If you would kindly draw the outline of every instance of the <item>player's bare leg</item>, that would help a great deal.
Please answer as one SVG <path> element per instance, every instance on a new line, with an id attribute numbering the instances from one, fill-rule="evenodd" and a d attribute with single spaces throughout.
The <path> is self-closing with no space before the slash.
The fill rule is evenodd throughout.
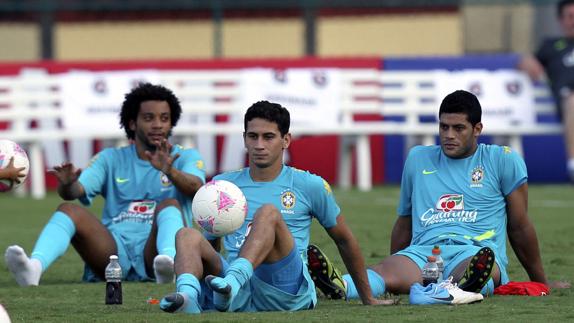
<path id="1" fill-rule="evenodd" d="M 386 291 L 396 294 L 408 294 L 410 290 L 411 285 L 417 282 L 422 283 L 422 276 L 421 271 L 417 264 L 407 257 L 399 255 L 392 255 L 382 260 L 380 263 L 369 267 L 374 271 L 384 278 Z"/>
<path id="2" fill-rule="evenodd" d="M 177 292 L 168 295 L 161 300 L 160 306 L 163 311 L 170 312 L 201 313 L 201 308 L 198 299 L 201 289 L 198 281 L 208 274 L 217 275 L 221 274 L 222 268 L 221 260 L 218 254 L 200 232 L 192 228 L 184 228 L 179 230 L 176 236 L 176 246 L 177 254 L 175 264 L 175 271 L 177 275 Z"/>
<path id="3" fill-rule="evenodd" d="M 174 268 L 175 246 L 175 237 L 178 230 L 184 227 L 183 215 L 179 203 L 174 199 L 167 199 L 158 205 L 155 212 L 149 237 L 144 248 L 144 260 L 148 277 L 155 277 L 157 283 L 169 283 L 173 282 L 175 277 Z"/>
<path id="4" fill-rule="evenodd" d="M 253 270 L 263 263 L 273 263 L 278 261 L 289 255 L 294 246 L 294 241 L 292 235 L 278 210 L 273 205 L 264 205 L 255 213 L 250 232 L 246 238 L 238 257 L 230 266 L 224 278 L 212 276 L 207 276 L 206 281 L 211 288 L 215 291 L 214 296 L 214 303 L 216 308 L 221 311 L 225 311 L 229 310 L 230 305 L 240 289 L 250 278 L 253 274 Z"/>
<path id="5" fill-rule="evenodd" d="M 110 255 L 117 252 L 116 244 L 112 236 L 99 220 L 83 207 L 72 203 L 63 203 L 58 208 L 40 235 L 30 259 L 20 246 L 12 246 L 7 249 L 5 256 L 8 267 L 18 283 L 23 286 L 38 285 L 42 273 L 60 256 L 65 252 L 71 243 L 83 259 L 98 277 L 103 278 L 105 269 Z"/>
<path id="6" fill-rule="evenodd" d="M 574 92 L 563 98 L 562 107 L 564 131 L 564 138 L 566 146 L 566 152 L 568 160 L 567 163 L 568 172 L 571 182 L 574 182 Z"/>

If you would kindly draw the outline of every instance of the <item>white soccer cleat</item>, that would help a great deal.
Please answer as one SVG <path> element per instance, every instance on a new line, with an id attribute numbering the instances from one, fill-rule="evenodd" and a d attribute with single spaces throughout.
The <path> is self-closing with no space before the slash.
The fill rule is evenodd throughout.
<path id="1" fill-rule="evenodd" d="M 455 305 L 462 304 L 468 304 L 482 301 L 484 298 L 482 294 L 473 292 L 468 292 L 460 289 L 456 283 L 453 284 L 452 281 L 453 277 L 452 276 L 437 285 L 441 287 L 446 289 L 453 298 L 451 304 Z"/>
<path id="2" fill-rule="evenodd" d="M 21 286 L 38 286 L 42 272 L 42 266 L 39 260 L 35 259 L 30 259 L 25 252 L 20 246 L 15 245 L 7 247 L 5 254 L 5 261 L 9 270 L 12 274 L 16 281 Z"/>
<path id="3" fill-rule="evenodd" d="M 153 264 L 154 272 L 157 284 L 162 284 L 171 283 L 175 281 L 174 261 L 172 257 L 165 255 L 157 255 L 154 259 Z"/>

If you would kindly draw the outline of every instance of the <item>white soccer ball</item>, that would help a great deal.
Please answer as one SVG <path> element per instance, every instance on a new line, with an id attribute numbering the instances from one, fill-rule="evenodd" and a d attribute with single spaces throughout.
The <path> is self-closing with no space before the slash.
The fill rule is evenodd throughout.
<path id="1" fill-rule="evenodd" d="M 0 139 L 0 168 L 4 168 L 8 166 L 11 157 L 14 157 L 14 161 L 13 165 L 17 168 L 24 167 L 24 170 L 22 172 L 25 176 L 20 178 L 20 183 L 14 182 L 10 180 L 4 179 L 0 179 L 0 192 L 5 192 L 13 189 L 18 187 L 24 183 L 28 175 L 29 169 L 29 160 L 27 155 L 25 151 L 21 146 L 14 142 L 9 140 L 4 139 Z"/>
<path id="2" fill-rule="evenodd" d="M 241 227 L 247 214 L 247 201 L 242 191 L 234 184 L 228 181 L 222 180 L 214 180 L 205 184 L 198 190 L 193 199 L 192 206 L 192 212 L 195 223 L 204 230 L 216 236 L 220 237 L 231 233 Z"/>
<path id="3" fill-rule="evenodd" d="M 11 323 L 10 317 L 9 316 L 7 312 L 1 304 L 0 305 L 0 323 Z"/>

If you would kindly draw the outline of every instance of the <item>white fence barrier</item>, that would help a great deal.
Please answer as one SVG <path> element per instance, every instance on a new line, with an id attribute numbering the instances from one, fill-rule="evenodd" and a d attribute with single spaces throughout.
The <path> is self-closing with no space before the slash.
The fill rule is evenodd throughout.
<path id="1" fill-rule="evenodd" d="M 370 135 L 402 135 L 420 139 L 424 145 L 434 144 L 438 128 L 436 122 L 421 122 L 421 116 L 436 116 L 440 102 L 435 98 L 437 89 L 432 72 L 391 72 L 372 69 L 340 69 L 340 75 L 338 123 L 321 126 L 316 124 L 293 125 L 291 131 L 294 136 L 313 135 L 341 135 L 338 176 L 338 185 L 344 188 L 351 187 L 351 163 L 353 147 L 357 158 L 357 185 L 360 190 L 368 190 L 372 187 L 371 169 Z M 66 140 L 91 139 L 125 141 L 124 132 L 117 127 L 117 123 L 103 130 L 86 128 L 80 131 L 63 128 L 62 91 L 58 76 L 45 73 L 26 73 L 16 76 L 0 78 L 0 124 L 7 124 L 6 129 L 0 129 L 0 138 L 6 138 L 27 145 L 31 166 L 31 195 L 36 198 L 45 197 L 44 150 L 51 143 Z M 239 135 L 243 130 L 242 122 L 214 123 L 215 115 L 241 115 L 246 107 L 242 99 L 241 77 L 239 70 L 211 70 L 207 71 L 158 71 L 159 82 L 173 90 L 182 103 L 184 121 L 175 128 L 174 133 L 185 145 L 197 145 L 204 155 L 214 154 L 213 145 L 214 135 Z M 485 128 L 484 134 L 504 137 L 515 150 L 522 153 L 522 135 L 544 135 L 562 133 L 561 125 L 557 123 L 537 123 L 533 125 L 517 125 L 509 127 Z M 537 115 L 555 114 L 551 101 L 547 100 L 536 100 L 534 107 Z M 384 118 L 374 121 L 358 121 L 353 117 L 361 114 L 379 114 Z M 542 98 L 550 97 L 547 87 L 535 87 L 534 96 Z M 400 120 L 388 118 L 392 116 L 399 117 Z"/>

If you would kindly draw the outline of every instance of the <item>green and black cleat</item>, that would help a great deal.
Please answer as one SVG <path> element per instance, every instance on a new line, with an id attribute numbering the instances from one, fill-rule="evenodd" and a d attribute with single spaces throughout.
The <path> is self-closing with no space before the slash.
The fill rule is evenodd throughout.
<path id="1" fill-rule="evenodd" d="M 493 250 L 488 247 L 483 247 L 472 257 L 467 268 L 466 269 L 463 276 L 458 284 L 459 288 L 465 291 L 479 293 L 487 283 L 491 276 L 495 263 L 495 256 Z"/>
<path id="2" fill-rule="evenodd" d="M 329 299 L 346 299 L 346 286 L 341 274 L 332 264 L 324 253 L 315 245 L 309 245 L 307 249 L 308 267 L 309 272 L 317 288 Z"/>

